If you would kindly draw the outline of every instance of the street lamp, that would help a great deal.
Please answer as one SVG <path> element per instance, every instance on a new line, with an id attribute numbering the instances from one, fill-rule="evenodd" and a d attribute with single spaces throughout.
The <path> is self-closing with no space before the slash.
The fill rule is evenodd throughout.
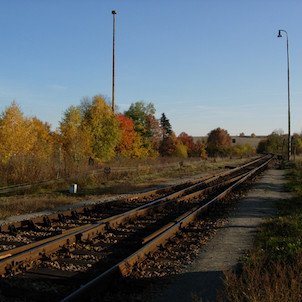
<path id="1" fill-rule="evenodd" d="M 287 31 L 283 30 L 279 30 L 278 34 L 278 38 L 281 38 L 282 36 L 281 32 L 282 32 L 286 33 L 287 43 L 287 67 L 288 85 L 288 160 L 290 160 L 291 154 L 291 141 L 290 124 L 290 80 L 289 63 L 289 50 L 288 35 Z"/>
<path id="2" fill-rule="evenodd" d="M 113 71 L 112 88 L 112 110 L 114 114 L 115 112 L 115 94 L 114 96 L 115 88 L 115 16 L 117 12 L 118 11 L 112 11 L 113 19 Z"/>

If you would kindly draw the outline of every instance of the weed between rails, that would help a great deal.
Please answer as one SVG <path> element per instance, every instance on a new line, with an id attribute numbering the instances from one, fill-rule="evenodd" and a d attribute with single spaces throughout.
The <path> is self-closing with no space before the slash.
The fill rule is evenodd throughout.
<path id="1" fill-rule="evenodd" d="M 278 210 L 278 216 L 267 220 L 263 225 L 257 234 L 253 249 L 245 256 L 236 271 L 229 271 L 225 272 L 225 291 L 218 294 L 218 301 L 247 302 L 255 302 L 270 301 L 275 302 L 302 301 L 302 194 L 302 162 L 298 162 L 296 166 L 290 168 L 288 175 L 289 182 L 288 187 L 291 191 L 295 193 L 295 197 L 284 202 L 277 204 Z"/>

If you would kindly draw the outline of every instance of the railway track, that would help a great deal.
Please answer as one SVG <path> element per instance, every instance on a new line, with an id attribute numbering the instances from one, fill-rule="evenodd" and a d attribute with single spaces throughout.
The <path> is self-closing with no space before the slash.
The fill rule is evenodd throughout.
<path id="1" fill-rule="evenodd" d="M 220 174 L 158 191 L 153 191 L 130 198 L 75 210 L 52 214 L 52 215 L 1 227 L 2 252 L 0 252 L 0 273 L 2 277 L 0 281 L 1 298 L 13 301 L 40 301 L 42 296 L 44 301 L 80 301 L 90 293 L 93 288 L 104 289 L 110 285 L 113 276 L 116 280 L 123 276 L 129 276 L 144 272 L 144 265 L 149 261 L 156 262 L 154 255 L 182 234 L 187 227 L 191 228 L 197 218 L 209 208 L 223 199 L 242 183 L 265 168 L 272 158 L 267 156 Z"/>

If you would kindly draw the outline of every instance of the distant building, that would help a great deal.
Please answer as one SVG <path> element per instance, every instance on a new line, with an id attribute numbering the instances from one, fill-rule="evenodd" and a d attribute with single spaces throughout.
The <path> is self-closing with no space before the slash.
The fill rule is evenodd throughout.
<path id="1" fill-rule="evenodd" d="M 266 136 L 258 136 L 254 137 L 248 136 L 231 136 L 232 141 L 232 145 L 241 145 L 250 144 L 256 149 L 257 149 L 259 142 L 264 139 L 268 137 Z M 207 136 L 202 136 L 198 137 L 193 137 L 194 144 L 198 140 L 200 140 L 205 143 L 207 140 Z"/>

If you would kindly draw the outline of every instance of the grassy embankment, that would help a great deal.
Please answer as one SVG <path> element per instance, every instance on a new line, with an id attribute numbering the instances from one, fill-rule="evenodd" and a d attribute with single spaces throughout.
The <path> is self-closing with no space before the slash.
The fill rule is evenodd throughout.
<path id="1" fill-rule="evenodd" d="M 99 173 L 94 173 L 87 175 L 79 173 L 75 176 L 59 181 L 47 186 L 38 187 L 16 194 L 8 194 L 5 196 L 0 196 L 0 219 L 7 217 L 35 212 L 47 209 L 51 209 L 66 205 L 73 204 L 91 199 L 96 199 L 104 197 L 147 189 L 148 187 L 160 185 L 166 182 L 190 176 L 198 175 L 223 168 L 227 165 L 236 166 L 253 158 L 237 159 L 215 159 L 201 160 L 191 159 L 184 160 L 180 164 L 180 159 L 167 159 L 159 158 L 154 160 L 144 161 L 110 162 L 105 165 L 110 166 L 112 170 L 124 166 L 137 168 L 132 170 L 120 172 L 113 172 L 109 175 L 104 175 L 102 168 Z M 71 183 L 77 183 L 79 189 L 78 194 L 74 195 L 69 194 L 68 190 Z"/>
<path id="2" fill-rule="evenodd" d="M 220 301 L 245 302 L 261 302 L 265 301 L 278 302 L 293 302 L 302 301 L 302 160 L 297 162 L 289 168 L 287 172 L 288 182 L 288 188 L 293 194 L 293 198 L 281 203 L 277 204 L 278 212 L 277 216 L 266 221 L 258 232 L 253 248 L 243 260 L 238 272 L 225 272 L 226 298 L 221 298 Z"/>

